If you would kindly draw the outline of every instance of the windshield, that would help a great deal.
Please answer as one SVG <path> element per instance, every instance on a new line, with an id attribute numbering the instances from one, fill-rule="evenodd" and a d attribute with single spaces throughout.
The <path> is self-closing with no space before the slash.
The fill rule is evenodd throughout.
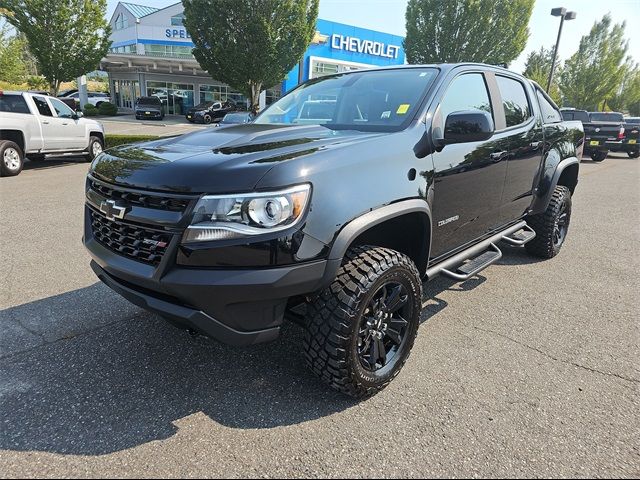
<path id="1" fill-rule="evenodd" d="M 215 102 L 203 102 L 205 103 L 201 103 L 194 108 L 202 109 L 209 108 L 213 105 L 213 103 Z"/>
<path id="2" fill-rule="evenodd" d="M 624 121 L 622 113 L 610 112 L 593 112 L 589 114 L 591 121 L 600 122 L 622 122 Z"/>
<path id="3" fill-rule="evenodd" d="M 418 108 L 423 96 L 437 74 L 437 68 L 406 68 L 374 71 L 364 71 L 328 76 L 312 80 L 300 86 L 267 108 L 253 123 L 260 124 L 272 124 L 323 125 L 329 128 L 363 130 L 392 131 L 401 129 L 413 116 Z"/>

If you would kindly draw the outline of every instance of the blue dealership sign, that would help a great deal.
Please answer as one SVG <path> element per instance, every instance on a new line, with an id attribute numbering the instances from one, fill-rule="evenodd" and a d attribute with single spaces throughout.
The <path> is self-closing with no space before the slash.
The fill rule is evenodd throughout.
<path id="1" fill-rule="evenodd" d="M 386 33 L 320 19 L 317 22 L 317 32 L 312 44 L 305 52 L 303 66 L 303 79 L 306 80 L 310 78 L 314 63 L 337 64 L 347 67 L 382 66 L 401 65 L 405 63 L 405 53 L 403 47 L 403 37 Z M 296 66 L 290 73 L 283 84 L 283 93 L 298 85 L 299 66 Z"/>

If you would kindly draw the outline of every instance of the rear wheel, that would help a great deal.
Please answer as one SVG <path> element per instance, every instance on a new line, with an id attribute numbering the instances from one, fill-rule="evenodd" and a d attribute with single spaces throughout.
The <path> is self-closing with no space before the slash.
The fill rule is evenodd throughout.
<path id="1" fill-rule="evenodd" d="M 591 157 L 593 161 L 598 162 L 605 160 L 608 154 L 608 151 L 595 151 L 591 153 Z"/>
<path id="2" fill-rule="evenodd" d="M 15 143 L 11 141 L 0 141 L 0 174 L 5 177 L 18 175 L 22 171 L 24 164 L 24 155 L 21 148 Z"/>
<path id="3" fill-rule="evenodd" d="M 627 152 L 629 157 L 632 158 L 636 158 L 640 157 L 640 151 L 634 151 L 632 152 Z"/>
<path id="4" fill-rule="evenodd" d="M 104 146 L 103 142 L 100 138 L 95 136 L 91 136 L 88 149 L 88 153 L 85 157 L 87 161 L 93 161 L 98 155 L 104 151 Z"/>
<path id="5" fill-rule="evenodd" d="M 422 301 L 422 282 L 414 263 L 405 255 L 389 249 L 364 246 L 352 249 L 348 252 L 334 282 L 308 307 L 304 346 L 306 361 L 313 372 L 332 388 L 356 398 L 365 398 L 383 390 L 400 371 L 408 358 L 418 330 Z"/>
<path id="6" fill-rule="evenodd" d="M 524 245 L 529 254 L 546 259 L 552 258 L 558 254 L 566 238 L 568 232 L 571 216 L 571 192 L 566 186 L 556 186 L 549 204 L 545 212 L 527 217 L 527 223 L 536 232 L 536 237 Z"/>

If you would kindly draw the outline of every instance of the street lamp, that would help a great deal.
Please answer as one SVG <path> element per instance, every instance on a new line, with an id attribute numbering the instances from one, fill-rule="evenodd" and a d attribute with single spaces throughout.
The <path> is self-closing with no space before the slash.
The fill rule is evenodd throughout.
<path id="1" fill-rule="evenodd" d="M 552 63 L 547 86 L 546 90 L 549 92 L 553 77 L 556 63 L 556 59 L 563 26 L 564 20 L 572 20 L 576 18 L 576 12 L 567 11 L 567 9 L 563 7 L 558 8 L 554 8 L 550 11 L 552 16 L 561 17 L 561 20 L 558 33 L 556 44 L 554 50 Z"/>

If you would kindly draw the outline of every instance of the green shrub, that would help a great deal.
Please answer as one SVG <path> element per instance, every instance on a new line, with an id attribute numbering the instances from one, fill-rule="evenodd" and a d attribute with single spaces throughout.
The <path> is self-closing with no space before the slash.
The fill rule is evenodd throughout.
<path id="1" fill-rule="evenodd" d="M 118 113 L 118 109 L 116 105 L 113 104 L 108 102 L 104 102 L 99 105 L 98 110 L 100 114 L 100 115 L 111 116 L 115 115 Z"/>
<path id="2" fill-rule="evenodd" d="M 83 109 L 83 114 L 88 117 L 97 116 L 99 112 L 98 110 L 94 105 L 90 104 L 86 104 Z"/>
<path id="3" fill-rule="evenodd" d="M 116 146 L 134 143 L 156 140 L 161 138 L 157 136 L 143 135 L 106 135 L 105 142 L 105 148 L 111 148 Z"/>

